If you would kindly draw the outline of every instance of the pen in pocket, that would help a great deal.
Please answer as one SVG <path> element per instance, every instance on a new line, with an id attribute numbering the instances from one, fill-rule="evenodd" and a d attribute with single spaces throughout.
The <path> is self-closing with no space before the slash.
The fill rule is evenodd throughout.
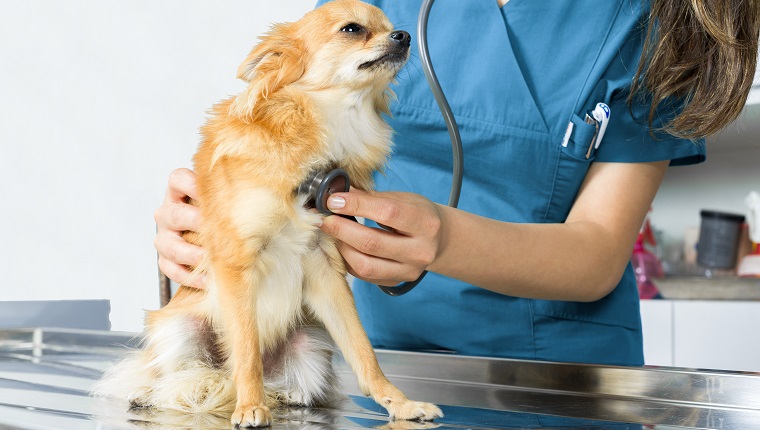
<path id="1" fill-rule="evenodd" d="M 596 129 L 589 144 L 589 147 L 586 154 L 586 159 L 590 158 L 593 149 L 597 149 L 600 145 L 610 118 L 610 108 L 604 103 L 598 103 L 593 111 L 586 112 L 585 121 L 587 124 L 594 125 Z"/>

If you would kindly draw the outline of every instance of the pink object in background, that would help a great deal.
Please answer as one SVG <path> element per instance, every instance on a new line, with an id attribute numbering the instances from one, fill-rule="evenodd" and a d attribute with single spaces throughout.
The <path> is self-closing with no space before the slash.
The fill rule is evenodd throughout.
<path id="1" fill-rule="evenodd" d="M 760 193 L 752 191 L 746 198 L 745 203 L 748 209 L 747 216 L 747 222 L 749 230 L 748 235 L 753 244 L 752 252 L 743 258 L 738 268 L 738 275 L 742 277 L 755 277 L 760 278 Z"/>
<path id="2" fill-rule="evenodd" d="M 635 272 L 639 293 L 640 299 L 658 299 L 662 297 L 652 281 L 653 278 L 660 278 L 664 276 L 664 272 L 661 264 L 658 258 L 646 248 L 645 244 L 657 245 L 648 219 L 647 217 L 639 234 L 632 253 L 631 261 Z"/>

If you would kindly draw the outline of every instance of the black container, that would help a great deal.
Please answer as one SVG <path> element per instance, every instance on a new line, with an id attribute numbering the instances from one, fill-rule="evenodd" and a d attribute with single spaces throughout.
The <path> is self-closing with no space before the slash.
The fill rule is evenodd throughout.
<path id="1" fill-rule="evenodd" d="M 703 210 L 701 214 L 701 220 L 699 240 L 697 247 L 697 262 L 703 266 L 716 269 L 731 269 L 735 267 L 742 225 L 745 219 L 743 215 Z"/>

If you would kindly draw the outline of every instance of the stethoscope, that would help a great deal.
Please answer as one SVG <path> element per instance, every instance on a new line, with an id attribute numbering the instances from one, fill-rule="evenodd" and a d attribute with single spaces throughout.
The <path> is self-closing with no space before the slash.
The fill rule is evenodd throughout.
<path id="1" fill-rule="evenodd" d="M 460 134 L 453 114 L 436 76 L 430 58 L 427 43 L 427 29 L 428 19 L 434 0 L 424 0 L 418 16 L 417 36 L 420 59 L 425 76 L 444 119 L 452 143 L 453 163 L 453 175 L 448 204 L 452 207 L 457 207 L 461 190 L 463 173 L 463 152 Z M 299 186 L 298 193 L 307 195 L 307 206 L 314 207 L 321 213 L 328 215 L 334 214 L 327 208 L 327 200 L 332 193 L 349 191 L 350 181 L 348 173 L 342 169 L 334 169 L 328 172 L 317 172 L 310 174 L 308 179 Z M 427 273 L 427 269 L 415 280 L 390 287 L 377 285 L 385 293 L 392 296 L 404 295 L 420 283 Z"/>

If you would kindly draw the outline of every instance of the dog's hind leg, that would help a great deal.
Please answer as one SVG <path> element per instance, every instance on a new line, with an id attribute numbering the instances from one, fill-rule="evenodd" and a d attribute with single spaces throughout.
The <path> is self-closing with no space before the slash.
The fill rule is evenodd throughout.
<path id="1" fill-rule="evenodd" d="M 417 420 L 431 420 L 442 416 L 440 409 L 433 404 L 408 400 L 400 390 L 390 383 L 380 369 L 373 349 L 359 319 L 352 294 L 346 279 L 343 261 L 333 241 L 322 240 L 319 247 L 305 256 L 305 302 L 317 318 L 323 322 L 340 349 L 346 361 L 352 368 L 358 379 L 359 385 L 364 394 L 370 396 L 378 403 L 387 409 L 392 419 Z"/>

